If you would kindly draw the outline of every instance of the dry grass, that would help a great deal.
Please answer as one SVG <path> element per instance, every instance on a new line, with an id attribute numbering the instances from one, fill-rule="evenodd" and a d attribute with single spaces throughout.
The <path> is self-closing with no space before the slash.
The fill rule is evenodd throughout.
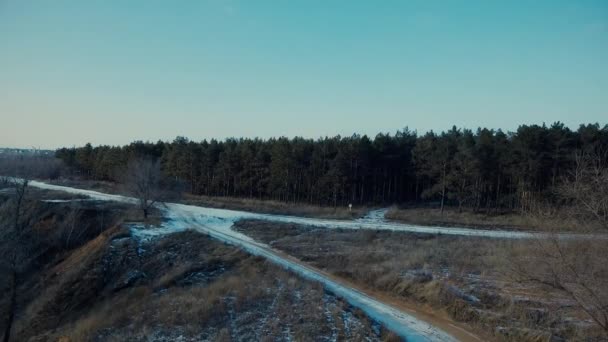
<path id="1" fill-rule="evenodd" d="M 303 341 L 311 341 L 335 334 L 349 340 L 365 340 L 380 341 L 388 332 L 377 327 L 364 316 L 353 314 L 349 306 L 326 293 L 319 284 L 301 280 L 290 273 L 228 245 L 223 244 L 197 233 L 188 231 L 145 242 L 132 238 L 123 226 L 115 226 L 71 249 L 50 251 L 24 279 L 19 291 L 19 310 L 13 331 L 16 340 L 109 341 L 175 340 L 182 336 L 195 340 L 261 340 L 265 337 L 271 340 L 290 338 Z M 36 237 L 47 237 L 60 229 L 62 217 L 70 207 L 63 204 L 38 204 L 41 211 L 35 219 Z M 78 226 L 99 223 L 96 215 L 77 215 Z M 128 214 L 128 207 L 112 206 L 116 218 Z M 93 210 L 87 206 L 101 210 L 99 203 L 82 202 L 82 211 Z"/>
<path id="2" fill-rule="evenodd" d="M 175 338 L 180 335 L 195 339 L 230 340 L 277 340 L 285 337 L 287 327 L 295 340 L 312 341 L 327 335 L 332 328 L 328 327 L 324 316 L 323 289 L 314 283 L 302 282 L 287 272 L 259 260 L 248 257 L 241 265 L 228 274 L 219 278 L 208 286 L 172 287 L 161 293 L 151 291 L 148 287 L 134 288 L 93 308 L 88 315 L 69 325 L 60 335 L 72 341 L 91 340 L 118 340 L 127 337 L 133 340 L 146 340 L 158 338 Z M 333 319 L 342 323 L 342 327 L 336 327 L 344 337 L 353 340 L 361 340 L 371 336 L 373 340 L 380 340 L 381 336 L 374 336 L 369 322 L 366 317 L 359 317 L 356 321 L 362 323 L 347 331 L 341 318 L 346 309 L 343 303 L 331 307 Z"/>
<path id="3" fill-rule="evenodd" d="M 320 206 L 303 203 L 292 203 L 270 200 L 263 200 L 248 198 L 229 197 L 199 196 L 188 194 L 183 194 L 182 199 L 182 203 L 207 207 L 265 213 L 284 215 L 291 215 L 330 219 L 350 219 L 359 218 L 365 215 L 371 209 L 365 206 L 355 207 L 350 211 L 345 207 L 338 207 Z M 53 180 L 53 184 L 68 186 L 116 194 L 128 195 L 120 184 L 103 181 L 75 180 L 69 179 Z"/>
<path id="4" fill-rule="evenodd" d="M 161 276 L 154 287 L 160 289 L 169 287 L 173 286 L 176 282 L 178 280 L 194 270 L 193 264 L 188 262 L 173 268 L 168 272 Z"/>
<path id="5" fill-rule="evenodd" d="M 424 303 L 446 312 L 454 319 L 471 324 L 478 333 L 500 340 L 513 341 L 547 341 L 558 336 L 575 339 L 588 335 L 590 331 L 570 322 L 570 318 L 581 317 L 581 311 L 559 291 L 548 291 L 545 287 L 517 282 L 513 277 L 514 251 L 534 248 L 534 243 L 476 238 L 424 235 L 382 231 L 349 231 L 318 229 L 310 227 L 249 220 L 236 223 L 238 230 L 326 271 L 372 290 L 394 297 Z M 532 259 L 528 259 L 529 267 L 533 267 Z"/>
<path id="6" fill-rule="evenodd" d="M 299 203 L 289 203 L 270 200 L 263 200 L 242 198 L 226 197 L 216 197 L 202 196 L 184 195 L 184 202 L 188 204 L 216 208 L 229 209 L 272 214 L 287 215 L 332 219 L 350 219 L 362 217 L 369 211 L 369 207 L 355 207 L 350 211 L 344 207 L 325 207 Z"/>
<path id="7" fill-rule="evenodd" d="M 469 227 L 476 227 L 486 229 L 534 230 L 549 231 L 574 231 L 589 230 L 591 227 L 587 224 L 582 225 L 581 222 L 569 217 L 559 217 L 556 215 L 523 215 L 515 212 L 497 213 L 477 213 L 466 210 L 460 212 L 456 209 L 452 208 L 445 208 L 443 215 L 438 208 L 407 208 L 391 207 L 385 216 L 387 219 L 407 223 L 426 225 Z"/>
<path id="8" fill-rule="evenodd" d="M 84 180 L 76 179 L 60 178 L 60 179 L 49 181 L 53 184 L 64 186 L 81 188 L 86 189 L 103 192 L 114 193 L 119 193 L 124 190 L 118 183 L 105 181 L 100 181 Z"/>

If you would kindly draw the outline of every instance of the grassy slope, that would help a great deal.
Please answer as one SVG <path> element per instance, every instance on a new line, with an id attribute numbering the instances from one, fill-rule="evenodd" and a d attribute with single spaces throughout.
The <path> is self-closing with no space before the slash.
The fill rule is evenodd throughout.
<path id="1" fill-rule="evenodd" d="M 22 278 L 19 294 L 19 309 L 13 332 L 14 340 L 112 341 L 133 340 L 175 340 L 181 336 L 188 340 L 208 339 L 221 341 L 236 340 L 274 340 L 290 337 L 297 340 L 318 340 L 326 336 L 335 336 L 343 340 L 378 340 L 395 337 L 368 319 L 364 314 L 325 292 L 318 284 L 302 280 L 288 272 L 198 233 L 184 232 L 149 241 L 134 240 L 122 225 L 116 223 L 129 216 L 129 208 L 108 204 L 115 215 L 110 228 L 98 233 L 99 217 L 95 212 L 106 209 L 100 203 L 76 202 L 87 215 L 79 215 L 78 228 L 91 227 L 96 234 L 83 236 L 78 245 L 61 247 L 65 231 L 64 220 L 72 207 L 64 203 L 37 203 L 31 209 L 35 215 L 36 237 L 43 241 L 58 241 L 52 245 L 39 245 L 45 251 Z M 6 292 L 2 292 L 0 302 L 5 302 Z"/>
<path id="2" fill-rule="evenodd" d="M 575 317 L 581 313 L 568 306 L 561 295 L 536 287 L 523 287 L 510 277 L 511 261 L 514 245 L 521 242 L 442 236 L 421 235 L 383 231 L 347 231 L 318 229 L 299 225 L 250 220 L 244 220 L 237 223 L 236 229 L 330 273 L 399 300 L 410 300 L 443 310 L 456 320 L 470 324 L 475 332 L 488 338 L 511 341 L 546 341 L 559 336 L 572 339 L 589 332 L 580 330 L 568 321 L 568 317 Z"/>

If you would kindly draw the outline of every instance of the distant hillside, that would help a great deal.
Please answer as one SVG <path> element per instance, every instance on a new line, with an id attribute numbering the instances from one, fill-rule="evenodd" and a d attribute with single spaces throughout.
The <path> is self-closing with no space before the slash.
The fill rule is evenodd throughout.
<path id="1" fill-rule="evenodd" d="M 49 156 L 54 154 L 56 152 L 53 150 L 31 149 L 10 148 L 6 148 L 0 147 L 0 155 L 44 155 Z"/>

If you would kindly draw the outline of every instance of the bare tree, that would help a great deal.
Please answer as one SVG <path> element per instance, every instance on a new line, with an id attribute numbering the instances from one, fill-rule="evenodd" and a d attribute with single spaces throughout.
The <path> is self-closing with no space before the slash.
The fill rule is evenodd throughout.
<path id="1" fill-rule="evenodd" d="M 596 240 L 592 234 L 586 238 L 570 239 L 561 237 L 557 234 L 549 234 L 545 237 L 537 239 L 533 246 L 523 247 L 513 255 L 513 270 L 517 281 L 537 285 L 560 292 L 576 303 L 577 307 L 587 315 L 603 332 L 604 336 L 608 338 L 608 255 L 606 251 L 606 239 L 600 235 Z M 587 151 L 578 151 L 575 155 L 573 168 L 556 188 L 556 194 L 566 203 L 558 212 L 552 211 L 552 215 L 570 216 L 580 223 L 581 228 L 599 224 L 602 228 L 608 228 L 608 154 L 598 149 Z"/>
<path id="2" fill-rule="evenodd" d="M 518 249 L 513 257 L 514 273 L 519 281 L 534 284 L 558 291 L 567 296 L 600 327 L 606 337 L 608 337 L 608 253 L 606 253 L 606 239 L 602 237 L 594 238 L 593 234 L 585 238 L 561 238 L 555 233 L 535 241 L 534 245 Z M 571 216 L 581 223 L 578 228 L 583 232 L 597 223 L 604 228 L 608 228 L 608 153 L 596 150 L 576 153 L 574 167 L 556 188 L 556 192 L 566 203 L 560 213 L 553 213 L 553 215 Z"/>
<path id="3" fill-rule="evenodd" d="M 29 181 L 30 180 L 24 179 L 13 179 L 12 183 L 14 191 L 14 227 L 15 231 L 22 231 L 22 226 L 21 221 L 24 201 Z"/>
<path id="4" fill-rule="evenodd" d="M 600 327 L 604 335 L 608 337 L 608 278 L 608 256 L 605 251 L 605 240 L 583 239 L 577 240 L 554 237 L 536 240 L 534 244 L 522 247 L 516 250 L 512 259 L 515 278 L 517 282 L 539 285 L 548 289 L 559 291 L 575 302 L 580 309 Z"/>
<path id="5" fill-rule="evenodd" d="M 573 204 L 573 214 L 580 217 L 582 214 L 586 214 L 596 220 L 603 228 L 608 228 L 608 151 L 597 150 L 584 152 L 580 151 L 576 152 L 575 157 L 575 166 L 568 176 L 564 178 L 561 185 L 557 187 L 557 192 L 560 196 Z"/>
<path id="6" fill-rule="evenodd" d="M 143 211 L 144 219 L 148 218 L 149 212 L 156 202 L 160 200 L 163 193 L 161 187 L 161 180 L 160 161 L 147 158 L 139 158 L 129 161 L 124 177 L 124 183 L 128 192 L 138 200 L 138 207 Z"/>
<path id="7" fill-rule="evenodd" d="M 71 246 L 72 238 L 74 237 L 74 233 L 77 227 L 79 215 L 80 215 L 80 211 L 76 205 L 72 204 L 68 213 L 64 220 L 67 229 L 65 231 L 65 248 L 69 248 Z M 80 229 L 80 233 L 78 235 L 79 237 L 82 233 L 83 229 Z"/>
<path id="8" fill-rule="evenodd" d="M 5 328 L 3 342 L 9 342 L 11 331 L 15 315 L 17 294 L 19 265 L 24 252 L 24 235 L 25 225 L 22 220 L 27 191 L 29 183 L 27 179 L 9 178 L 4 178 L 3 183 L 9 184 L 12 191 L 12 196 L 11 201 L 8 207 L 9 214 L 11 216 L 11 224 L 9 224 L 4 234 L 10 243 L 2 251 L 4 262 L 9 274 L 9 304 L 8 313 L 5 324 Z"/>

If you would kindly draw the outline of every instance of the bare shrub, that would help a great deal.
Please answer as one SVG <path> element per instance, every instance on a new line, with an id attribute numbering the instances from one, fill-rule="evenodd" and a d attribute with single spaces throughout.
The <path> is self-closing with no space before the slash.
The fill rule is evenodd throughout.
<path id="1" fill-rule="evenodd" d="M 79 215 L 79 209 L 75 205 L 71 205 L 68 213 L 65 218 L 64 223 L 67 229 L 64 229 L 65 234 L 64 243 L 65 247 L 68 248 L 72 245 L 69 244 L 73 241 L 72 238 L 76 236 L 73 235 L 80 234 L 77 230 Z M 80 233 L 82 234 L 82 229 L 80 229 Z"/>
<path id="2" fill-rule="evenodd" d="M 595 220 L 606 229 L 608 228 L 608 151 L 596 150 L 586 152 L 578 151 L 575 155 L 575 166 L 568 176 L 563 178 L 562 184 L 557 189 L 557 194 L 571 204 L 570 211 L 571 215 L 583 219 L 590 219 Z"/>
<path id="3" fill-rule="evenodd" d="M 517 281 L 524 283 L 538 284 L 548 289 L 559 291 L 575 302 L 580 309 L 602 329 L 604 334 L 608 337 L 608 279 L 608 256 L 605 249 L 606 243 L 605 239 L 593 240 L 567 240 L 553 237 L 548 239 L 539 240 L 532 246 L 519 246 L 513 253 L 513 272 Z"/>
<path id="4" fill-rule="evenodd" d="M 489 327 L 509 326 L 508 331 L 491 331 L 497 336 L 513 340 L 542 340 L 555 336 L 565 338 L 578 338 L 593 331 L 593 327 L 576 325 L 576 322 L 585 321 L 583 307 L 559 304 L 570 303 L 571 295 L 530 280 L 531 276 L 551 275 L 550 268 L 543 266 L 552 259 L 542 254 L 537 242 L 427 235 L 380 231 L 360 231 L 309 229 L 301 226 L 259 221 L 244 220 L 236 223 L 235 229 L 264 242 L 271 243 L 274 247 L 335 275 L 349 279 L 355 283 L 399 298 L 410 299 L 447 311 L 453 319 L 469 323 L 483 332 Z M 599 297 L 605 298 L 604 284 L 608 284 L 607 255 L 602 249 L 606 240 L 600 238 L 591 248 L 588 240 L 559 242 L 565 256 L 569 253 L 569 261 L 559 267 L 573 266 L 561 271 L 553 261 L 551 267 L 562 279 L 563 286 L 585 303 L 587 310 L 594 310 L 598 316 L 606 301 L 591 301 L 590 289 Z M 512 263 L 521 262 L 530 277 L 515 277 Z M 570 322 L 567 317 L 577 317 L 579 321 Z M 555 249 L 553 258 L 560 257 Z"/>
<path id="5" fill-rule="evenodd" d="M 139 208 L 143 213 L 144 219 L 147 219 L 150 210 L 154 205 L 158 201 L 162 198 L 160 161 L 143 158 L 138 158 L 130 161 L 123 177 L 124 184 L 128 192 L 137 199 Z"/>

